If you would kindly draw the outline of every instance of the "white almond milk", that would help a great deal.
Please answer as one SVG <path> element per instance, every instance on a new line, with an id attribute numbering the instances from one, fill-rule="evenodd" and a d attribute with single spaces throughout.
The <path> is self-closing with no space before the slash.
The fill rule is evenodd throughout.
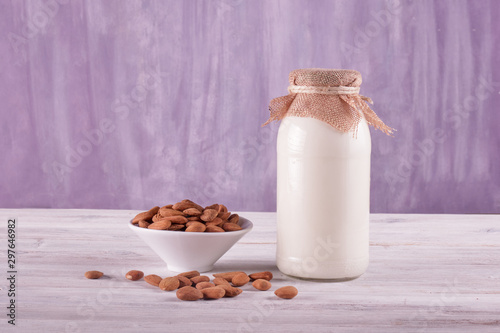
<path id="1" fill-rule="evenodd" d="M 313 118 L 289 116 L 283 119 L 279 129 L 277 147 L 278 152 L 277 207 L 277 266 L 283 273 L 294 276 L 313 279 L 348 279 L 357 277 L 363 274 L 368 267 L 369 229 L 370 159 L 371 145 L 369 128 L 364 118 L 359 125 L 356 138 L 352 132 L 343 133 L 324 122 Z"/>

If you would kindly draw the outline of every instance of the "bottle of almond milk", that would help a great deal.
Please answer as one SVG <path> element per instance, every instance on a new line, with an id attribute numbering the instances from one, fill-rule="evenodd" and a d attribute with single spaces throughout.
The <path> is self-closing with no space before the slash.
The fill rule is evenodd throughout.
<path id="1" fill-rule="evenodd" d="M 369 107 L 370 99 L 359 94 L 362 78 L 359 72 L 351 70 L 315 69 L 301 69 L 292 71 L 289 76 L 289 95 L 273 99 L 270 104 L 271 117 L 266 124 L 274 120 L 281 120 L 277 143 L 277 267 L 285 274 L 308 279 L 335 279 L 342 280 L 356 278 L 367 270 L 369 259 L 369 212 L 371 139 L 368 125 L 372 125 L 388 134 L 392 134 L 392 129 L 384 124 Z"/>

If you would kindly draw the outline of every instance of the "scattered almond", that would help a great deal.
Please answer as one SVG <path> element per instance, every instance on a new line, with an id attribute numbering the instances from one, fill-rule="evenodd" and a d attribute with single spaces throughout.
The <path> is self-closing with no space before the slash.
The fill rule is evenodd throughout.
<path id="1" fill-rule="evenodd" d="M 216 286 L 219 285 L 225 284 L 226 285 L 230 286 L 230 283 L 225 279 L 220 277 L 216 277 L 213 281 L 213 282 Z"/>
<path id="2" fill-rule="evenodd" d="M 275 295 L 281 298 L 286 299 L 291 299 L 298 295 L 298 291 L 295 287 L 291 286 L 286 286 L 280 288 L 275 291 Z"/>
<path id="3" fill-rule="evenodd" d="M 194 278 L 192 277 L 200 276 L 200 272 L 196 270 L 192 270 L 194 271 L 183 272 L 178 274 L 177 276 L 183 276 L 189 279 Z"/>
<path id="4" fill-rule="evenodd" d="M 179 288 L 181 288 L 187 286 L 192 286 L 192 281 L 188 278 L 184 276 L 177 276 L 178 279 L 180 283 Z"/>
<path id="5" fill-rule="evenodd" d="M 210 282 L 201 282 L 196 284 L 196 288 L 200 290 L 203 289 L 211 287 L 215 287 L 215 284 L 214 284 Z"/>
<path id="6" fill-rule="evenodd" d="M 144 276 L 144 273 L 142 271 L 136 270 L 131 270 L 126 274 L 126 278 L 133 281 L 136 281 L 140 279 Z"/>
<path id="7" fill-rule="evenodd" d="M 178 289 L 180 285 L 180 281 L 179 281 L 178 277 L 168 277 L 164 279 L 159 283 L 159 287 L 161 290 L 168 291 L 172 291 Z"/>
<path id="8" fill-rule="evenodd" d="M 268 271 L 263 271 L 265 272 L 259 272 L 250 274 L 249 276 L 252 280 L 263 279 L 269 281 L 271 281 L 273 277 L 273 275 L 272 273 Z"/>
<path id="9" fill-rule="evenodd" d="M 206 276 L 200 275 L 202 276 L 196 276 L 190 279 L 195 285 L 202 282 L 209 282 L 210 280 L 211 279 L 207 276 Z"/>
<path id="10" fill-rule="evenodd" d="M 176 295 L 180 300 L 187 301 L 195 301 L 200 299 L 203 298 L 203 293 L 199 290 L 193 287 L 189 286 L 185 286 L 177 290 Z"/>
<path id="11" fill-rule="evenodd" d="M 271 284 L 268 280 L 262 279 L 256 279 L 252 284 L 252 286 L 259 290 L 265 291 L 270 289 L 272 285 Z"/>
<path id="12" fill-rule="evenodd" d="M 222 278 L 229 282 L 231 282 L 233 277 L 238 274 L 241 273 L 245 274 L 246 275 L 244 272 L 240 271 L 234 271 L 232 272 L 216 273 L 212 275 L 216 278 Z"/>
<path id="13" fill-rule="evenodd" d="M 160 282 L 162 281 L 162 278 L 160 276 L 153 274 L 152 274 L 144 277 L 144 280 L 148 283 L 154 286 L 158 287 Z"/>
<path id="14" fill-rule="evenodd" d="M 177 289 L 176 295 L 179 299 L 187 301 L 194 301 L 202 298 L 209 299 L 219 299 L 223 297 L 235 297 L 244 291 L 237 286 L 243 286 L 252 279 L 253 281 L 252 286 L 258 290 L 265 291 L 269 290 L 273 286 L 269 281 L 273 278 L 273 274 L 268 271 L 259 272 L 248 275 L 245 272 L 239 271 L 219 273 L 215 273 L 213 282 L 210 282 L 210 278 L 204 275 L 200 275 L 199 271 L 195 271 L 183 272 L 176 276 L 169 277 L 162 279 L 159 275 L 152 274 L 145 276 L 143 272 L 138 270 L 131 270 L 125 275 L 127 279 L 134 281 L 144 278 L 147 283 L 156 286 L 165 291 L 172 291 Z M 285 299 L 292 299 L 298 295 L 298 290 L 292 286 L 286 286 L 277 289 L 274 293 L 277 297 Z M 85 273 L 85 277 L 89 279 L 97 279 L 103 276 L 103 273 L 98 271 L 89 271 Z M 228 282 L 231 281 L 232 285 Z"/>
<path id="15" fill-rule="evenodd" d="M 243 292 L 242 289 L 238 288 L 236 288 L 228 284 L 221 284 L 217 286 L 225 290 L 225 294 L 224 297 L 234 297 L 242 293 Z"/>
<path id="16" fill-rule="evenodd" d="M 87 279 L 98 279 L 102 277 L 103 275 L 103 273 L 99 271 L 88 271 L 84 274 Z"/>
<path id="17" fill-rule="evenodd" d="M 218 299 L 223 298 L 226 292 L 222 287 L 216 287 L 218 286 L 214 287 L 211 287 L 203 289 L 201 289 L 201 293 L 202 292 L 205 299 Z"/>
<path id="18" fill-rule="evenodd" d="M 250 279 L 247 274 L 243 273 L 239 273 L 235 275 L 234 276 L 231 281 L 232 281 L 233 286 L 238 287 L 242 286 L 249 282 L 250 280 Z"/>

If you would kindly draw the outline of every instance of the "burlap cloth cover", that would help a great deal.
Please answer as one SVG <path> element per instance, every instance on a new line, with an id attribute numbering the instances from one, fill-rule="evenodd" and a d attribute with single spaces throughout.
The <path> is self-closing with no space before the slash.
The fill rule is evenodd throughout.
<path id="1" fill-rule="evenodd" d="M 359 88 L 362 82 L 361 74 L 357 71 L 353 70 L 325 69 L 299 69 L 291 72 L 289 76 L 289 95 L 276 98 L 271 101 L 269 106 L 270 116 L 264 126 L 273 121 L 282 119 L 287 116 L 310 117 L 326 122 L 338 130 L 346 133 L 352 131 L 356 136 L 358 126 L 363 116 L 369 124 L 389 135 L 393 134 L 393 129 L 387 126 L 366 103 L 374 104 L 370 98 L 359 95 Z"/>

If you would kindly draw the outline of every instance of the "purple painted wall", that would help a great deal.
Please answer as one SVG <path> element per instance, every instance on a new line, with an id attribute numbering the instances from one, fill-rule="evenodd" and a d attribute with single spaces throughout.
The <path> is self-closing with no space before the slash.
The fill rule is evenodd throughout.
<path id="1" fill-rule="evenodd" d="M 394 139 L 372 130 L 372 212 L 465 213 L 500 213 L 500 38 L 500 1 L 321 1 L 317 0 L 249 1 L 237 0 L 201 1 L 11 1 L 1 0 L 0 5 L 0 66 L 1 172 L 0 207 L 125 208 L 143 209 L 188 197 L 202 203 L 223 202 L 232 210 L 275 210 L 276 163 L 275 152 L 277 125 L 261 128 L 268 116 L 268 100 L 286 93 L 288 72 L 299 67 L 355 68 L 363 74 L 362 93 L 375 101 L 374 109 L 388 125 L 399 129 Z"/>

